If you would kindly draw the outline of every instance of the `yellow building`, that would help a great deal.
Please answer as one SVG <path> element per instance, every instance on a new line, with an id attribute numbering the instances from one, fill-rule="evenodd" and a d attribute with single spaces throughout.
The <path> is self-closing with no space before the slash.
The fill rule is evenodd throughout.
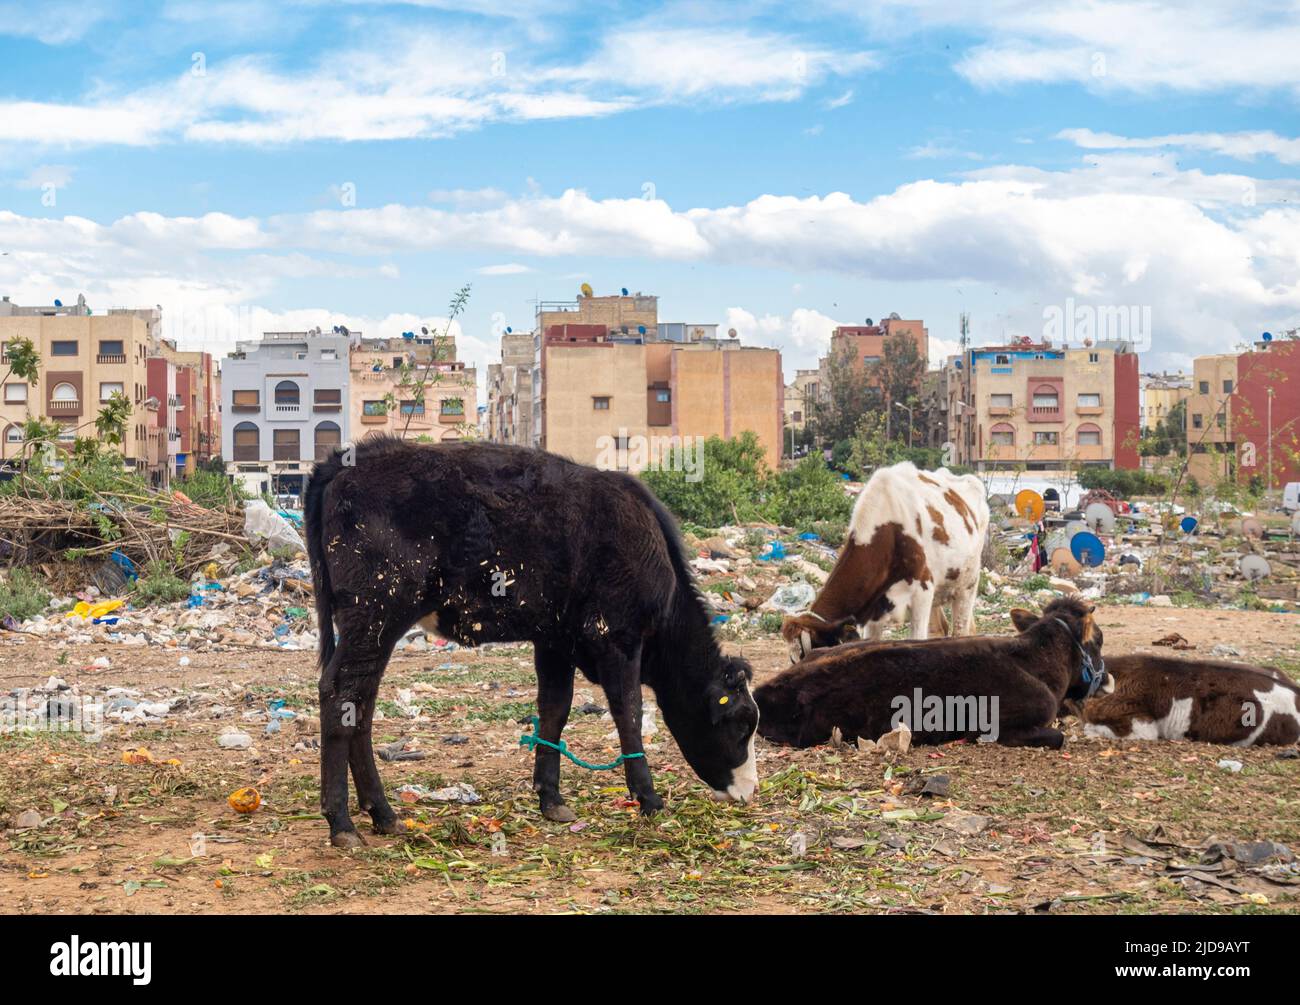
<path id="1" fill-rule="evenodd" d="M 1141 379 L 1142 400 L 1141 425 L 1144 433 L 1153 432 L 1159 423 L 1167 419 L 1171 411 L 1180 403 L 1187 400 L 1191 393 L 1191 378 L 1180 372 L 1172 374 L 1167 373 L 1143 375 Z"/>
<path id="2" fill-rule="evenodd" d="M 1237 381 L 1239 355 L 1234 353 L 1196 357 L 1193 361 L 1192 385 L 1187 402 L 1187 439 L 1189 452 L 1188 473 L 1202 485 L 1208 485 L 1233 473 L 1235 461 L 1235 443 L 1231 410 L 1231 397 Z"/>
<path id="3" fill-rule="evenodd" d="M 0 305 L 0 374 L 9 369 L 8 343 L 21 338 L 31 339 L 41 359 L 38 382 L 33 386 L 11 376 L 5 380 L 0 405 L 0 449 L 6 459 L 23 455 L 22 425 L 29 417 L 44 417 L 58 422 L 64 428 L 59 440 L 69 445 L 77 437 L 96 436 L 93 424 L 100 409 L 116 391 L 124 394 L 134 410 L 126 425 L 124 442 L 116 448 L 122 454 L 126 465 L 144 471 L 149 467 L 149 417 L 145 405 L 148 385 L 147 362 L 160 321 L 160 312 L 116 310 L 104 315 L 91 315 L 81 298 L 76 306 L 18 307 L 6 297 Z"/>
<path id="4" fill-rule="evenodd" d="M 350 352 L 349 410 L 352 435 L 357 439 L 383 433 L 443 442 L 464 439 L 476 421 L 477 401 L 476 370 L 456 360 L 455 338 L 445 337 L 438 339 L 436 355 L 432 338 L 362 339 Z M 413 385 L 422 380 L 429 371 L 422 402 L 415 399 Z M 410 372 L 408 387 L 401 386 L 405 366 Z"/>
<path id="5" fill-rule="evenodd" d="M 801 369 L 796 371 L 796 379 L 784 387 L 783 402 L 784 421 L 787 428 L 804 429 L 817 402 L 821 385 L 820 381 L 821 371 L 817 369 Z"/>

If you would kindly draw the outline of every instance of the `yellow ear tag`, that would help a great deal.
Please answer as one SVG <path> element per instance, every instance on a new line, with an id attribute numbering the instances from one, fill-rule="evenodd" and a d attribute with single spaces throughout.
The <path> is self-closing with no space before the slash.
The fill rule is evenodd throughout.
<path id="1" fill-rule="evenodd" d="M 724 696 L 720 697 L 719 702 L 720 705 L 726 705 L 729 701 L 729 697 L 724 695 Z"/>

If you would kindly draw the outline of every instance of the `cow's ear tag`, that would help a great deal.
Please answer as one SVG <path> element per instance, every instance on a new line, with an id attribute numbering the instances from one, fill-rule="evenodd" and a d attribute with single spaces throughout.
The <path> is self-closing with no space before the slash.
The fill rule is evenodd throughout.
<path id="1" fill-rule="evenodd" d="M 729 700 L 729 696 L 723 695 L 725 696 L 720 697 L 718 703 L 720 705 L 724 705 L 728 704 Z"/>

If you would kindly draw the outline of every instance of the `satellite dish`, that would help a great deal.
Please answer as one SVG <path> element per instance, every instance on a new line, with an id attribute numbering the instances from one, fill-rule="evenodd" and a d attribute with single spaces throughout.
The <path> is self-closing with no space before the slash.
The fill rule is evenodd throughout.
<path id="1" fill-rule="evenodd" d="M 1061 547 L 1051 551 L 1049 564 L 1052 571 L 1061 578 L 1072 578 L 1082 573 L 1082 566 L 1074 557 L 1069 548 Z"/>
<path id="2" fill-rule="evenodd" d="M 1273 336 L 1271 332 L 1266 331 L 1262 333 L 1262 340 L 1266 342 L 1270 342 L 1273 340 Z"/>
<path id="3" fill-rule="evenodd" d="M 646 333 L 646 326 L 642 325 L 639 325 L 637 330 L 640 335 L 644 336 Z"/>
<path id="4" fill-rule="evenodd" d="M 1241 556 L 1237 564 L 1238 572 L 1247 580 L 1253 582 L 1268 577 L 1271 572 L 1271 566 L 1262 556 L 1254 554 Z"/>
<path id="5" fill-rule="evenodd" d="M 901 320 L 900 315 L 896 312 L 892 312 L 888 317 L 892 320 Z"/>
<path id="6" fill-rule="evenodd" d="M 584 282 L 580 288 L 583 295 L 587 297 L 593 297 L 593 292 L 592 287 L 587 283 Z"/>
<path id="7" fill-rule="evenodd" d="M 621 288 L 621 295 L 625 297 L 629 295 L 629 292 L 627 288 Z"/>
<path id="8" fill-rule="evenodd" d="M 1088 525 L 1083 521 L 1076 520 L 1068 522 L 1064 529 L 1067 541 L 1072 540 L 1074 536 L 1089 529 Z"/>
<path id="9" fill-rule="evenodd" d="M 402 338 L 409 341 L 414 339 L 415 335 L 413 331 L 406 331 L 402 333 Z"/>
<path id="10" fill-rule="evenodd" d="M 1070 551 L 1074 558 L 1083 565 L 1095 567 L 1101 565 L 1105 557 L 1105 547 L 1099 538 L 1090 532 L 1082 531 L 1071 538 Z"/>
<path id="11" fill-rule="evenodd" d="M 1246 517 L 1241 522 L 1241 532 L 1246 537 L 1258 540 L 1263 538 L 1264 534 L 1264 528 L 1260 521 L 1253 517 Z"/>
<path id="12" fill-rule="evenodd" d="M 54 307 L 61 307 L 64 305 L 60 299 L 54 299 Z"/>
<path id="13" fill-rule="evenodd" d="M 1023 489 L 1015 496 L 1015 510 L 1022 517 L 1031 522 L 1037 522 L 1042 518 L 1045 508 L 1042 497 L 1032 489 Z"/>
<path id="14" fill-rule="evenodd" d="M 1199 522 L 1196 517 L 1188 515 L 1183 517 L 1179 524 L 1180 528 L 1185 534 L 1190 535 L 1196 532 Z"/>
<path id="15" fill-rule="evenodd" d="M 422 327 L 421 331 L 423 335 L 427 336 L 429 335 L 429 331 L 427 327 Z"/>
<path id="16" fill-rule="evenodd" d="M 1109 506 L 1101 502 L 1094 502 L 1087 507 L 1084 512 L 1084 519 L 1089 529 L 1096 534 L 1109 534 L 1113 532 L 1115 520 L 1113 512 Z"/>
<path id="17" fill-rule="evenodd" d="M 728 331 L 728 336 L 734 339 L 738 337 L 737 329 L 731 327 Z"/>
<path id="18" fill-rule="evenodd" d="M 505 330 L 507 334 L 511 334 L 513 330 L 511 326 L 507 326 Z"/>

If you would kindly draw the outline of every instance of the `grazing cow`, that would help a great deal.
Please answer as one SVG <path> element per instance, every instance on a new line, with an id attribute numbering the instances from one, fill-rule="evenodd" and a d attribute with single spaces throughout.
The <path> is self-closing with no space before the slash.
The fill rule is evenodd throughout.
<path id="1" fill-rule="evenodd" d="M 641 482 L 626 474 L 598 471 L 543 452 L 505 445 L 465 443 L 426 446 L 376 437 L 316 465 L 306 493 L 305 520 L 320 632 L 321 798 L 334 846 L 349 848 L 362 843 L 349 816 L 347 774 L 350 765 L 361 808 L 369 812 L 376 832 L 393 834 L 399 828 L 372 757 L 371 726 L 378 685 L 395 643 L 416 623 L 467 646 L 492 641 L 532 641 L 538 682 L 539 737 L 558 744 L 572 704 L 574 667 L 603 688 L 618 731 L 628 787 L 646 815 L 662 807 L 643 753 L 641 730 L 641 687 L 648 684 L 685 759 L 718 796 L 747 800 L 757 785 L 753 743 L 757 712 L 748 686 L 753 674 L 745 660 L 722 655 L 683 555 L 676 523 Z M 536 749 L 534 783 L 543 813 L 551 820 L 574 820 L 559 791 L 559 751 L 540 744 Z"/>
<path id="2" fill-rule="evenodd" d="M 1108 666 L 1113 676 L 1107 688 L 1082 704 L 1081 711 L 1085 735 L 1107 739 L 1186 740 L 1240 746 L 1271 744 L 1290 745 L 1300 740 L 1300 685 L 1277 671 L 1249 665 L 1141 654 L 1113 658 Z"/>
<path id="3" fill-rule="evenodd" d="M 863 638 L 880 639 L 888 622 L 910 617 L 912 639 L 927 638 L 932 612 L 950 601 L 952 605 L 951 635 L 972 634 L 983 547 L 989 524 L 989 511 L 984 485 L 974 475 L 958 476 L 944 470 L 921 472 L 908 462 L 877 470 L 866 483 L 854 507 L 847 540 L 827 580 L 808 611 L 783 619 L 782 630 L 793 663 L 817 648 L 837 645 L 856 631 Z"/>
<path id="4" fill-rule="evenodd" d="M 774 742 L 802 747 L 825 743 L 837 726 L 846 739 L 876 739 L 893 729 L 901 715 L 912 731 L 914 743 L 933 744 L 983 735 L 1007 746 L 1062 746 L 1064 735 L 1050 726 L 1064 697 L 1080 699 L 1100 688 L 1106 672 L 1101 656 L 1102 632 L 1095 622 L 1092 607 L 1073 597 L 1052 600 L 1040 615 L 1017 611 L 1021 633 L 1012 637 L 976 637 L 895 643 L 855 642 L 813 654 L 757 688 L 754 695 L 760 712 L 759 735 Z"/>

